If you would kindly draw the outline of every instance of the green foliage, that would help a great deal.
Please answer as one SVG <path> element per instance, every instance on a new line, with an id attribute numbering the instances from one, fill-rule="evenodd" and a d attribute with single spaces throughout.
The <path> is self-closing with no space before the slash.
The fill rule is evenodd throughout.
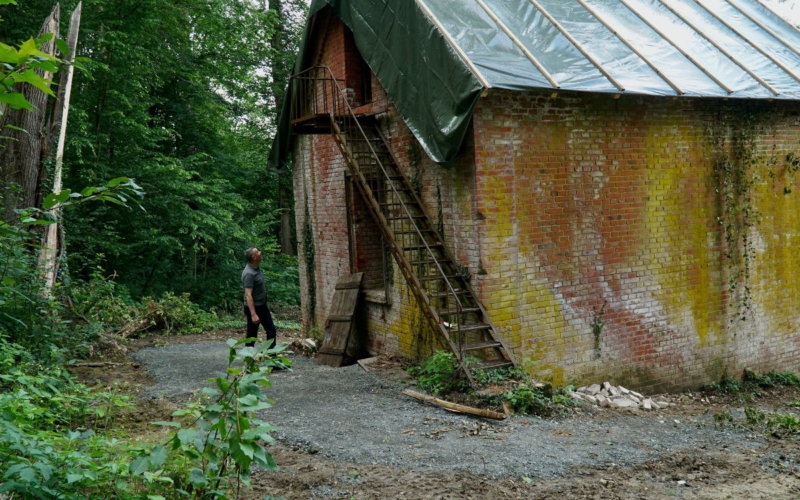
<path id="1" fill-rule="evenodd" d="M 514 411 L 525 414 L 545 415 L 550 413 L 551 399 L 546 397 L 542 392 L 524 384 L 520 384 L 509 392 L 503 395 L 504 400 L 508 402 Z"/>
<path id="2" fill-rule="evenodd" d="M 173 417 L 189 419 L 193 424 L 185 428 L 180 421 L 160 422 L 155 423 L 177 429 L 167 444 L 143 450 L 130 464 L 129 471 L 132 476 L 144 479 L 151 493 L 157 493 L 169 496 L 175 492 L 186 498 L 229 498 L 226 490 L 238 491 L 241 485 L 249 486 L 250 468 L 253 463 L 263 470 L 277 470 L 277 465 L 263 443 L 275 442 L 270 434 L 275 428 L 256 418 L 256 412 L 271 407 L 271 401 L 263 394 L 262 389 L 271 385 L 267 377 L 274 368 L 283 369 L 291 366 L 291 362 L 281 354 L 287 346 L 281 345 L 269 350 L 266 342 L 256 347 L 241 347 L 248 339 L 237 341 L 229 340 L 229 365 L 226 373 L 211 379 L 215 387 L 202 390 L 207 399 L 174 412 Z"/>
<path id="3" fill-rule="evenodd" d="M 524 381 L 530 379 L 524 369 L 517 367 L 502 367 L 504 368 L 491 369 L 487 370 L 481 369 L 476 369 L 472 370 L 473 379 L 477 385 L 484 386 L 494 384 L 501 384 L 509 380 Z"/>
<path id="4" fill-rule="evenodd" d="M 771 371 L 760 375 L 749 370 L 745 370 L 741 380 L 735 380 L 728 377 L 724 377 L 717 383 L 711 384 L 705 387 L 706 391 L 727 395 L 731 395 L 742 401 L 748 401 L 760 396 L 763 389 L 782 387 L 800 386 L 800 376 L 794 372 L 782 371 Z"/>
<path id="5" fill-rule="evenodd" d="M 418 377 L 417 382 L 418 386 L 424 390 L 435 396 L 446 395 L 454 391 L 460 390 L 464 388 L 464 382 L 459 378 L 458 361 L 453 353 L 438 350 L 419 367 L 409 370 L 412 376 Z"/>
<path id="6" fill-rule="evenodd" d="M 796 435 L 800 433 L 800 419 L 791 414 L 773 413 L 764 412 L 754 407 L 745 407 L 745 420 L 747 425 L 760 429 L 764 432 L 776 435 Z"/>
<path id="7" fill-rule="evenodd" d="M 92 393 L 85 386 L 75 383 L 66 371 L 59 367 L 42 366 L 31 352 L 0 337 L 0 409 L 0 491 L 24 498 L 106 498 L 109 484 L 113 485 L 125 461 L 125 453 L 117 440 L 97 435 L 88 425 L 93 424 L 95 428 L 108 427 L 119 409 L 128 405 L 126 398 L 108 393 Z"/>
<path id="8" fill-rule="evenodd" d="M 43 370 L 30 353 L 0 337 L 0 364 L 5 373 L 0 380 L 0 493 L 10 493 L 12 498 L 61 498 L 70 499 L 103 498 L 139 499 L 144 498 L 238 498 L 239 486 L 249 484 L 250 467 L 253 463 L 266 470 L 276 470 L 276 465 L 263 443 L 272 442 L 270 425 L 256 418 L 255 413 L 271 405 L 260 389 L 269 385 L 268 375 L 273 369 L 290 367 L 290 361 L 282 356 L 285 345 L 268 350 L 265 342 L 257 347 L 241 347 L 242 342 L 229 341 L 230 354 L 228 370 L 211 380 L 216 388 L 204 390 L 206 398 L 174 413 L 181 421 L 158 423 L 177 428 L 166 444 L 144 448 L 112 437 L 102 430 L 111 425 L 117 412 L 128 404 L 126 399 L 109 393 L 92 393 L 84 385 L 76 384 L 63 369 Z"/>
<path id="9" fill-rule="evenodd" d="M 12 109 L 24 109 L 31 110 L 32 106 L 19 90 L 18 85 L 24 83 L 34 86 L 50 96 L 55 95 L 50 88 L 52 82 L 43 78 L 35 71 L 50 72 L 56 72 L 61 61 L 39 50 L 41 46 L 52 38 L 52 34 L 47 34 L 37 39 L 30 38 L 17 48 L 0 42 L 0 130 L 3 124 L 2 115 L 5 106 Z M 2 2 L 0 5 L 7 4 L 14 2 Z"/>

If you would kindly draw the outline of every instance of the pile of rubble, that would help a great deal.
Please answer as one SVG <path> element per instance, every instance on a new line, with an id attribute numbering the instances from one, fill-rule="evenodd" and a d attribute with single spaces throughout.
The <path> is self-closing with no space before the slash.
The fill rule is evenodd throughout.
<path id="1" fill-rule="evenodd" d="M 596 406 L 612 408 L 637 408 L 645 410 L 655 410 L 667 408 L 671 403 L 663 396 L 658 396 L 653 398 L 644 396 L 637 392 L 629 390 L 621 386 L 614 386 L 607 382 L 601 384 L 596 384 L 586 387 L 582 387 L 573 392 L 572 396 L 574 400 L 587 402 Z"/>

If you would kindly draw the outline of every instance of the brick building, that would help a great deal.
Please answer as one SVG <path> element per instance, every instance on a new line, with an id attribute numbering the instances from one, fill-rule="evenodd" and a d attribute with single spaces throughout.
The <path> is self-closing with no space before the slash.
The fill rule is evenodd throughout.
<path id="1" fill-rule="evenodd" d="M 337 277 L 353 272 L 364 272 L 364 304 L 359 313 L 360 329 L 369 352 L 425 358 L 439 345 L 455 323 L 432 296 L 470 292 L 502 345 L 499 353 L 556 384 L 608 380 L 649 391 L 692 387 L 749 370 L 798 369 L 800 362 L 800 34 L 754 0 L 688 2 L 530 1 L 519 2 L 426 0 L 395 7 L 389 2 L 314 2 L 297 71 L 326 66 L 338 83 L 338 95 L 356 118 L 318 127 L 320 116 L 347 113 L 317 109 L 315 126 L 291 110 L 313 99 L 318 107 L 322 82 L 292 85 L 271 162 L 292 154 L 305 328 L 324 327 Z M 441 243 L 452 281 L 427 288 L 431 267 L 420 273 L 421 260 L 397 242 L 405 231 L 389 227 L 397 210 L 425 223 L 417 228 L 434 235 L 416 248 Z M 402 173 L 402 185 L 355 174 L 347 155 L 357 158 L 353 132 L 332 133 L 363 119 L 389 151 L 370 150 Z M 417 214 L 388 200 L 411 187 L 423 210 Z M 373 214 L 365 185 L 379 207 Z"/>

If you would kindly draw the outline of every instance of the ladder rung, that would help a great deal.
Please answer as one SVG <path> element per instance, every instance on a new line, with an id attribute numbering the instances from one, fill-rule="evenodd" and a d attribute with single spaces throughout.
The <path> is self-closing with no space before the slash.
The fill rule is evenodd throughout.
<path id="1" fill-rule="evenodd" d="M 458 314 L 458 311 L 454 310 L 439 310 L 438 312 L 439 316 L 450 316 Z M 461 313 L 476 313 L 481 312 L 481 309 L 477 307 L 472 308 L 462 308 Z"/>
<path id="2" fill-rule="evenodd" d="M 452 279 L 459 278 L 459 276 L 453 275 L 449 275 L 444 277 L 442 276 L 437 276 L 419 277 L 418 279 L 421 281 L 433 281 L 445 279 Z M 441 260 L 440 263 L 441 265 Z"/>
<path id="3" fill-rule="evenodd" d="M 471 325 L 462 325 L 459 330 L 456 325 L 450 327 L 450 331 L 455 333 L 459 331 L 463 333 L 466 332 L 470 332 L 486 330 L 491 329 L 491 325 L 487 324 L 473 324 Z"/>
<path id="4" fill-rule="evenodd" d="M 499 368 L 513 366 L 513 363 L 504 359 L 499 359 L 497 360 L 485 361 L 478 365 L 472 368 L 473 371 L 477 369 L 483 370 Z"/>
<path id="5" fill-rule="evenodd" d="M 410 217 L 404 216 L 402 217 L 387 217 L 386 219 L 387 221 L 402 220 L 408 220 L 409 218 Z M 427 217 L 424 215 L 414 215 L 410 218 L 416 219 L 424 219 Z"/>
<path id="6" fill-rule="evenodd" d="M 443 246 L 444 245 L 440 242 L 437 242 L 433 243 L 429 243 L 427 246 L 423 245 L 414 245 L 403 247 L 403 251 L 421 250 L 419 249 L 424 250 L 428 248 L 439 248 Z"/>
<path id="7" fill-rule="evenodd" d="M 441 261 L 434 260 L 430 259 L 425 259 L 427 260 L 413 260 L 410 262 L 412 265 L 433 264 L 437 263 L 437 262 L 441 263 Z"/>
<path id="8" fill-rule="evenodd" d="M 419 232 L 434 233 L 437 231 L 433 229 L 426 229 L 420 228 L 419 231 L 395 231 L 394 234 L 416 234 Z"/>
<path id="9" fill-rule="evenodd" d="M 429 292 L 428 295 L 432 297 L 448 297 L 453 295 L 451 292 L 447 291 L 445 292 Z M 454 290 L 455 294 L 458 295 L 463 295 L 471 293 L 467 290 Z"/>
<path id="10" fill-rule="evenodd" d="M 483 342 L 479 342 L 462 345 L 462 351 L 471 351 L 484 349 L 491 348 L 500 347 L 503 345 L 499 342 L 493 341 L 487 341 Z"/>

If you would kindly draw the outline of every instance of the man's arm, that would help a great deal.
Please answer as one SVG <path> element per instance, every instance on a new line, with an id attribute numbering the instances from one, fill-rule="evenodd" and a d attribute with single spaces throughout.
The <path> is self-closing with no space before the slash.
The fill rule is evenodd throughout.
<path id="1" fill-rule="evenodd" d="M 251 321 L 256 324 L 260 323 L 260 319 L 257 314 L 254 305 L 252 294 L 253 288 L 251 287 L 249 288 L 244 288 L 246 299 L 247 304 L 251 314 Z"/>

